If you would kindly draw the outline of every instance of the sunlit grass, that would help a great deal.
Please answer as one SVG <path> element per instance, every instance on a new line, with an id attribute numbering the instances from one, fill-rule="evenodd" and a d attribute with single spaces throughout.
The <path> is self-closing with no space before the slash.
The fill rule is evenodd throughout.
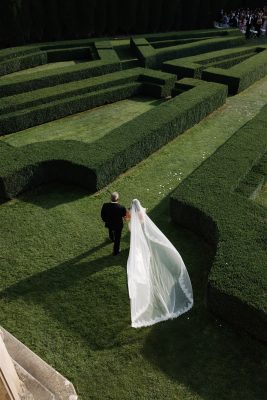
<path id="1" fill-rule="evenodd" d="M 228 326 L 212 317 L 207 311 L 205 298 L 207 277 L 213 251 L 198 237 L 174 225 L 169 218 L 169 196 L 173 189 L 267 103 L 267 77 L 254 85 L 240 95 L 228 99 L 226 105 L 123 175 L 102 191 L 90 196 L 82 189 L 53 184 L 38 188 L 0 206 L 1 235 L 0 248 L 0 323 L 71 380 L 74 384 L 82 400 L 112 399 L 117 400 L 155 399 L 196 400 L 264 400 L 267 387 L 267 348 L 244 334 L 236 333 Z M 111 190 L 119 190 L 122 204 L 129 205 L 132 198 L 137 197 L 148 210 L 149 215 L 179 250 L 188 269 L 193 285 L 195 304 L 191 311 L 179 318 L 144 329 L 131 329 L 130 324 L 130 312 L 127 286 L 126 265 L 129 247 L 129 234 L 125 226 L 122 241 L 122 251 L 119 257 L 112 257 L 112 245 L 106 240 L 107 233 L 100 219 L 101 204 L 108 199 Z"/>
<path id="2" fill-rule="evenodd" d="M 266 207 L 267 207 L 267 183 L 262 189 L 256 199 L 257 203 L 258 203 Z"/>
<path id="3" fill-rule="evenodd" d="M 107 134 L 112 130 L 140 115 L 148 111 L 163 102 L 164 100 L 140 96 L 131 98 L 99 107 L 50 122 L 8 135 L 0 137 L 0 139 L 12 145 L 17 147 L 36 142 L 55 140 L 74 140 L 91 143 L 99 139 Z"/>

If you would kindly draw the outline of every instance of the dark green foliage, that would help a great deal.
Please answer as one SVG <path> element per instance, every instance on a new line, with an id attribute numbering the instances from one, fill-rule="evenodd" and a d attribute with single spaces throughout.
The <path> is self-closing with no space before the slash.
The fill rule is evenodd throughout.
<path id="1" fill-rule="evenodd" d="M 149 21 L 149 14 L 150 0 L 146 0 L 146 1 L 139 0 L 138 3 L 137 11 L 136 26 L 134 30 L 137 33 L 143 33 L 148 31 Z"/>
<path id="2" fill-rule="evenodd" d="M 165 61 L 174 58 L 190 56 L 198 54 L 212 51 L 221 49 L 234 47 L 240 45 L 244 43 L 244 37 L 240 36 L 235 37 L 215 38 L 201 40 L 199 41 L 187 44 L 160 49 L 157 52 L 157 63 L 160 64 Z"/>
<path id="3" fill-rule="evenodd" d="M 163 64 L 163 69 L 164 71 L 176 74 L 178 78 L 184 76 L 188 76 L 200 79 L 200 77 L 208 81 L 214 81 L 228 85 L 230 95 L 231 94 L 235 94 L 243 90 L 262 77 L 266 75 L 267 71 L 267 60 L 266 55 L 267 53 L 266 46 L 257 46 L 253 47 L 247 47 L 232 49 L 227 49 L 223 50 L 175 60 L 171 60 Z"/>
<path id="4" fill-rule="evenodd" d="M 120 12 L 119 15 L 117 11 L 118 9 L 118 5 L 120 0 L 114 0 L 112 1 L 108 1 L 107 4 L 107 32 L 111 35 L 115 35 L 117 32 L 119 24 L 119 19 L 122 15 L 121 14 L 122 10 L 120 8 Z M 123 2 L 123 4 L 128 4 L 125 2 Z"/>
<path id="5" fill-rule="evenodd" d="M 190 56 L 219 49 L 233 47 L 241 44 L 245 41 L 241 35 L 234 37 L 229 36 L 216 38 L 204 38 L 204 39 L 187 43 L 164 48 L 156 49 L 152 47 L 154 37 L 150 38 L 146 36 L 146 39 L 138 38 L 131 38 L 131 46 L 132 50 L 140 60 L 143 66 L 159 68 L 164 61 L 176 58 Z M 168 41 L 176 36 L 166 36 Z"/>
<path id="6" fill-rule="evenodd" d="M 96 36 L 103 36 L 106 32 L 107 25 L 107 21 L 109 17 L 107 14 L 107 5 L 109 1 L 110 0 L 97 0 L 95 9 L 94 20 L 94 31 Z"/>
<path id="7" fill-rule="evenodd" d="M 162 13 L 160 30 L 163 31 L 171 31 L 177 28 L 177 20 L 176 22 L 177 14 L 176 16 L 177 9 L 181 9 L 181 0 L 168 0 L 167 4 L 164 2 L 162 9 Z"/>
<path id="8" fill-rule="evenodd" d="M 138 22 L 137 21 L 139 17 L 138 12 L 137 14 L 139 0 L 131 0 L 130 2 L 123 0 L 119 0 L 118 3 L 117 14 L 118 12 L 119 20 L 118 33 L 124 33 L 128 34 L 134 32 L 135 32 L 136 26 Z"/>
<path id="9" fill-rule="evenodd" d="M 0 62 L 0 76 L 6 75 L 11 73 L 14 72 L 29 68 L 36 67 L 34 66 L 42 65 L 47 63 L 47 54 L 48 53 L 39 51 L 31 54 L 29 54 L 4 61 Z"/>
<path id="10" fill-rule="evenodd" d="M 23 76 L 9 77 L 0 83 L 1 96 L 9 96 L 31 90 L 36 90 L 40 88 L 83 79 L 108 73 L 120 70 L 122 68 L 120 60 L 117 54 L 108 41 L 96 43 L 96 50 L 100 59 L 100 60 L 77 64 L 73 66 L 45 71 L 36 72 Z M 46 58 L 46 54 L 56 57 L 57 61 L 71 57 L 76 58 L 78 54 L 81 54 L 81 49 L 74 47 L 66 50 L 63 45 L 62 49 L 56 47 L 53 51 L 49 46 L 47 52 L 43 52 Z M 19 68 L 20 64 L 16 61 L 17 57 L 9 60 L 12 66 L 13 64 Z M 82 54 L 84 55 L 88 54 L 88 60 L 92 52 L 88 47 L 88 53 L 82 49 Z"/>
<path id="11" fill-rule="evenodd" d="M 265 50 L 254 56 L 232 67 L 227 70 L 223 70 L 222 68 L 217 68 L 213 67 L 205 69 L 202 74 L 203 79 L 209 81 L 213 81 L 223 83 L 228 85 L 230 94 L 235 94 L 240 92 L 248 87 L 253 83 L 261 78 L 267 74 L 267 51 L 265 46 Z"/>
<path id="12" fill-rule="evenodd" d="M 241 47 L 243 48 L 226 49 L 218 51 L 206 53 L 195 56 L 182 58 L 173 60 L 163 63 L 163 70 L 167 72 L 174 73 L 176 74 L 178 78 L 185 76 L 193 77 L 199 79 L 202 77 L 202 72 L 206 69 L 210 67 L 214 67 L 229 68 L 236 64 L 243 61 L 248 58 L 257 54 L 265 48 L 253 47 Z"/>
<path id="13" fill-rule="evenodd" d="M 150 44 L 145 38 L 131 38 L 131 39 L 130 43 L 133 54 L 140 60 L 142 66 L 150 68 L 151 67 L 153 68 L 157 63 L 156 52 L 152 46 Z"/>
<path id="14" fill-rule="evenodd" d="M 114 35 L 164 31 L 205 28 L 211 27 L 219 9 L 236 9 L 242 5 L 249 6 L 247 2 L 240 0 L 233 1 L 223 0 L 219 4 L 210 0 L 168 0 L 168 2 L 161 0 L 133 0 L 129 1 L 121 0 L 35 0 L 1 0 L 0 9 L 0 46 L 10 46 L 28 42 L 45 41 L 53 39 L 58 39 L 95 37 L 101 35 Z M 252 3 L 254 8 L 257 2 L 262 7 L 264 2 L 260 0 Z"/>
<path id="15" fill-rule="evenodd" d="M 30 24 L 31 29 L 30 33 L 31 37 L 31 41 L 36 42 L 40 42 L 44 36 L 45 18 L 45 11 L 44 4 L 46 0 L 29 0 L 29 10 L 31 23 Z M 65 0 L 65 4 L 67 4 L 67 0 Z M 61 11 L 64 12 L 64 9 Z"/>
<path id="16" fill-rule="evenodd" d="M 48 50 L 47 53 L 47 61 L 50 62 L 55 62 L 73 60 L 85 60 L 90 61 L 88 60 L 93 60 L 92 51 L 91 47 L 87 46 L 85 47 L 81 47 L 58 49 Z"/>
<path id="17" fill-rule="evenodd" d="M 171 198 L 171 214 L 174 221 L 204 236 L 214 247 L 216 253 L 208 281 L 208 303 L 211 310 L 222 318 L 262 340 L 267 342 L 267 305 L 266 301 L 267 283 L 266 264 L 267 266 L 266 246 L 267 214 L 266 209 L 249 200 L 244 194 L 251 196 L 263 183 L 266 178 L 266 138 L 267 108 L 266 105 L 258 115 L 244 126 L 181 184 Z M 244 190 L 244 186 L 250 186 L 250 190 Z M 255 175 L 252 180 L 251 174 Z M 256 173 L 258 178 L 254 179 Z"/>
<path id="18" fill-rule="evenodd" d="M 182 132 L 196 123 L 213 110 L 223 104 L 227 95 L 226 86 L 195 81 L 196 87 L 168 101 L 114 130 L 108 135 L 90 145 L 73 141 L 37 143 L 16 149 L 1 142 L 0 181 L 3 192 L 0 197 L 10 198 L 32 186 L 54 179 L 61 179 L 57 172 L 53 175 L 54 169 L 63 169 L 67 164 L 69 172 L 65 177 L 64 181 L 81 184 L 93 192 L 103 187 L 121 173 L 139 162 Z M 120 90 L 122 99 L 126 92 L 140 90 L 140 83 L 134 83 L 128 85 L 102 91 L 93 94 L 96 102 L 102 94 L 109 101 L 111 96 L 117 95 Z M 149 83 L 156 72 L 151 72 L 151 77 L 147 76 L 146 79 Z M 63 105 L 57 112 L 65 112 Z M 188 81 L 190 87 L 194 84 L 193 80 Z M 187 85 L 187 79 L 182 82 Z M 52 106 L 49 111 L 53 112 Z"/>
<path id="19" fill-rule="evenodd" d="M 46 122 L 101 105 L 133 96 L 140 92 L 157 97 L 164 97 L 170 95 L 174 85 L 176 76 L 156 71 L 145 70 L 141 68 L 136 68 L 85 80 L 77 81 L 64 84 L 19 94 L 0 99 L 0 133 L 6 134 L 25 129 Z M 104 41 L 101 45 L 105 46 Z"/>
<path id="20" fill-rule="evenodd" d="M 241 193 L 247 197 L 253 199 L 255 199 L 267 181 L 267 151 L 262 158 L 254 165 L 250 171 L 245 177 L 239 184 L 236 190 L 239 193 Z"/>
<path id="21" fill-rule="evenodd" d="M 3 115 L 0 119 L 0 131 L 2 134 L 6 134 L 18 131 L 56 119 L 102 105 L 118 101 L 139 94 L 141 90 L 141 83 L 130 83 L 124 85 L 113 87 L 82 95 L 78 95 L 60 100 L 51 101 L 48 103 L 23 109 L 15 112 Z"/>
<path id="22" fill-rule="evenodd" d="M 159 31 L 160 27 L 161 27 L 162 11 L 164 3 L 164 0 L 155 0 L 150 2 L 149 19 L 149 31 L 151 32 L 155 32 Z"/>
<path id="23" fill-rule="evenodd" d="M 78 39 L 77 34 L 79 23 L 79 7 L 77 3 L 77 2 L 70 0 L 58 0 L 59 2 L 60 17 L 62 33 L 62 37 L 65 39 L 69 39 L 71 38 L 76 39 L 77 37 Z"/>

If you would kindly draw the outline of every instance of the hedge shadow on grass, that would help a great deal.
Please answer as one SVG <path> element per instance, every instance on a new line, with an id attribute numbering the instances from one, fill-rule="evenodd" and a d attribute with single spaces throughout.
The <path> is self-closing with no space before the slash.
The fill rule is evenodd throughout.
<path id="1" fill-rule="evenodd" d="M 196 123 L 225 102 L 227 95 L 227 88 L 223 85 L 188 79 L 181 81 L 189 90 L 167 101 L 116 129 L 101 139 L 89 145 L 76 141 L 59 141 L 35 143 L 15 149 L 11 146 L 0 142 L 0 148 L 2 155 L 0 162 L 0 197 L 11 198 L 34 186 L 54 180 L 60 180 L 65 183 L 78 184 L 88 189 L 91 193 L 105 186 L 113 180 L 120 174 L 144 159 L 152 153 Z M 169 83 L 167 80 L 168 92 L 174 84 L 172 75 Z M 150 85 L 151 77 L 143 76 L 147 81 L 147 85 Z M 158 85 L 161 92 L 161 85 Z"/>
<path id="2" fill-rule="evenodd" d="M 267 323 L 266 302 L 267 278 L 266 267 L 267 263 L 266 246 L 267 217 L 266 209 L 250 201 L 236 191 L 240 184 L 264 155 L 267 147 L 265 126 L 266 126 L 266 112 L 266 105 L 257 116 L 246 124 L 181 184 L 171 198 L 171 215 L 174 221 L 200 234 L 216 248 L 216 256 L 209 276 L 208 287 L 208 305 L 215 314 L 232 324 L 240 330 L 245 331 L 262 341 L 267 342 Z"/>
<path id="3" fill-rule="evenodd" d="M 111 254 L 97 259 L 89 259 L 94 253 L 110 244 L 110 241 L 106 240 L 93 248 L 52 268 L 20 281 L 0 293 L 0 297 L 6 301 L 14 302 L 18 299 L 29 304 L 37 304 L 61 324 L 64 330 L 71 330 L 87 342 L 90 348 L 94 350 L 109 349 L 118 345 L 117 340 L 118 335 L 130 324 L 129 317 L 129 305 L 125 269 L 117 266 L 122 260 L 125 266 L 128 251 L 122 251 L 119 256 L 115 257 Z M 120 281 L 125 281 L 125 286 L 119 285 Z"/>
<path id="4" fill-rule="evenodd" d="M 213 264 L 216 250 L 202 236 L 196 236 L 174 222 L 168 221 L 169 207 L 169 195 L 150 213 L 152 220 L 159 216 L 156 223 L 164 233 L 168 224 L 168 237 L 179 251 L 187 267 L 192 283 L 194 295 L 194 307 L 187 313 L 173 320 L 157 324 L 151 327 L 143 346 L 142 353 L 146 359 L 165 374 L 172 380 L 183 386 L 188 387 L 194 393 L 206 400 L 212 400 L 217 399 L 224 400 L 241 398 L 247 400 L 264 398 L 267 385 L 265 377 L 267 372 L 266 361 L 267 351 L 265 346 L 244 333 L 240 335 L 235 333 L 227 323 L 217 319 L 212 316 L 206 306 L 207 296 L 208 275 Z"/>
<path id="5" fill-rule="evenodd" d="M 21 194 L 19 198 L 21 202 L 30 203 L 41 208 L 48 210 L 58 206 L 58 205 L 70 203 L 80 199 L 88 196 L 88 192 L 84 190 L 79 186 L 65 185 L 60 185 L 60 195 L 56 194 L 53 196 L 48 198 L 44 198 L 43 191 L 51 192 L 56 190 L 59 187 L 58 182 L 50 182 L 50 183 L 35 187 L 29 192 Z M 66 196 L 63 198 L 65 192 Z"/>

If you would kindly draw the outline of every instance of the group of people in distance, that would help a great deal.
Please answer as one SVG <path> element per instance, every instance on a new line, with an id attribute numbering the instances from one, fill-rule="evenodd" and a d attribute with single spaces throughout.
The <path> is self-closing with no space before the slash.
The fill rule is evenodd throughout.
<path id="1" fill-rule="evenodd" d="M 128 288 L 131 306 L 131 327 L 138 328 L 149 326 L 162 321 L 175 318 L 188 311 L 193 305 L 193 293 L 190 279 L 187 270 L 180 254 L 163 233 L 152 221 L 138 199 L 132 201 L 131 206 L 128 210 L 119 203 L 119 194 L 116 192 L 112 192 L 110 202 L 104 203 L 101 210 L 101 217 L 107 229 L 110 241 L 113 242 L 113 255 L 116 256 L 120 253 L 120 242 L 124 221 L 128 222 L 130 233 L 130 249 L 127 264 L 127 274 Z"/>
<path id="2" fill-rule="evenodd" d="M 267 5 L 263 9 L 259 8 L 255 9 L 246 8 L 241 8 L 234 11 L 227 12 L 223 9 L 219 12 L 214 25 L 217 28 L 239 28 L 241 32 L 245 34 L 247 39 L 251 37 L 255 36 L 259 37 L 267 35 Z"/>

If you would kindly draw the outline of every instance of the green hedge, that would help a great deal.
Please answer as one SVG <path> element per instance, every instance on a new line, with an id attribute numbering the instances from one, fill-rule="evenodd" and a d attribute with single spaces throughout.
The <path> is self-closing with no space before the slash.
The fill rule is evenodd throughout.
<path id="1" fill-rule="evenodd" d="M 39 51 L 40 52 L 35 52 L 31 54 L 27 54 L 13 59 L 11 58 L 6 61 L 4 61 L 0 62 L 0 76 L 2 76 L 18 71 L 25 69 L 34 67 L 48 63 L 47 62 L 47 54 L 48 53 Z"/>
<path id="2" fill-rule="evenodd" d="M 241 61 L 244 56 L 244 58 L 252 56 L 256 54 L 260 51 L 257 47 L 242 47 L 238 48 L 234 48 L 226 49 L 183 58 L 171 60 L 163 63 L 162 68 L 164 71 L 176 74 L 178 78 L 185 77 L 183 76 L 192 77 L 198 79 L 202 78 L 202 74 L 203 70 L 211 66 L 216 66 L 221 64 L 219 63 L 224 63 L 225 66 L 229 65 L 230 67 L 234 62 Z"/>
<path id="3" fill-rule="evenodd" d="M 48 62 L 53 62 L 77 59 L 86 59 L 91 60 L 95 57 L 92 56 L 93 52 L 93 44 L 89 45 L 83 45 L 83 41 L 76 41 L 76 43 L 68 42 L 64 44 L 54 43 L 44 45 L 28 46 L 24 46 L 20 48 L 13 48 L 2 50 L 0 50 L 0 76 L 5 75 L 25 69 L 45 64 Z"/>
<path id="4" fill-rule="evenodd" d="M 152 45 L 147 40 L 145 41 L 143 40 L 139 46 L 140 40 L 141 39 L 131 38 L 131 46 L 132 50 L 141 62 L 143 66 L 159 68 L 164 61 L 176 58 L 190 56 L 197 54 L 208 52 L 215 50 L 238 46 L 244 43 L 244 37 L 240 35 L 236 36 L 229 36 L 227 35 L 223 37 L 207 38 L 201 40 L 179 45 L 158 49 L 154 49 Z"/>
<path id="5" fill-rule="evenodd" d="M 85 79 L 90 77 L 97 76 L 117 71 L 123 68 L 115 50 L 111 48 L 102 48 L 97 45 L 95 45 L 101 59 L 99 60 L 81 63 L 73 66 L 44 71 L 36 72 L 22 76 L 8 77 L 0 80 L 0 90 L 1 96 L 8 96 L 28 91 L 35 90 L 49 86 L 52 86 L 72 81 Z"/>
<path id="6" fill-rule="evenodd" d="M 0 186 L 2 190 L 0 197 L 8 199 L 13 197 L 30 187 L 54 179 L 61 179 L 58 171 L 62 171 L 62 177 L 66 164 L 69 172 L 63 178 L 73 183 L 78 183 L 87 188 L 90 192 L 94 192 L 108 184 L 121 173 L 132 167 L 175 137 L 198 122 L 209 113 L 224 103 L 227 95 L 227 88 L 223 85 L 202 82 L 186 92 L 164 103 L 118 128 L 94 143 L 88 144 L 72 141 L 56 141 L 36 143 L 19 148 L 12 147 L 0 142 Z M 193 81 L 189 79 L 189 83 L 192 88 Z M 188 80 L 183 80 L 184 86 Z"/>
<path id="7" fill-rule="evenodd" d="M 158 98 L 170 95 L 175 83 L 175 76 L 167 73 L 140 68 L 127 70 L 105 75 L 104 76 L 43 89 L 7 97 L 0 100 L 0 135 L 6 134 L 21 130 L 56 119 L 78 112 L 93 108 L 93 107 L 124 99 L 140 93 L 151 95 Z"/>
<path id="8" fill-rule="evenodd" d="M 129 70 L 116 72 L 98 77 L 95 77 L 54 86 L 6 97 L 0 98 L 0 113 L 1 115 L 34 106 L 47 103 L 51 101 L 76 95 L 81 95 L 113 86 L 136 81 L 144 71 L 141 67 Z M 164 74 L 169 76 L 171 74 Z"/>
<path id="9" fill-rule="evenodd" d="M 93 54 L 92 47 L 88 46 L 82 46 L 80 47 L 76 47 L 64 48 L 47 50 L 47 62 L 56 62 L 74 60 L 85 60 L 89 61 L 94 59 Z"/>
<path id="10" fill-rule="evenodd" d="M 22 46 L 4 49 L 2 50 L 0 50 L 0 63 L 6 61 L 13 58 L 20 57 L 34 53 L 39 50 L 40 50 L 39 47 L 28 45 L 30 46 Z"/>
<path id="11" fill-rule="evenodd" d="M 184 39 L 177 39 L 165 40 L 150 42 L 154 49 L 159 49 L 174 46 L 192 43 L 202 40 L 202 38 L 188 38 Z M 204 39 L 209 39 L 212 37 L 208 36 L 210 37 L 208 37 Z"/>
<path id="12" fill-rule="evenodd" d="M 140 94 L 142 91 L 142 84 L 138 82 L 131 83 L 112 87 L 86 94 L 69 97 L 65 99 L 52 101 L 48 103 L 33 107 L 28 107 L 28 108 L 1 116 L 0 121 L 0 135 L 7 134 L 26 129 L 30 127 L 42 124 L 46 122 L 50 121 L 83 111 L 88 110 L 101 105 L 111 103 Z"/>
<path id="13" fill-rule="evenodd" d="M 267 151 L 262 158 L 253 166 L 251 170 L 246 176 L 239 184 L 236 190 L 237 192 L 242 194 L 251 199 L 255 199 L 261 190 L 267 182 Z"/>
<path id="14" fill-rule="evenodd" d="M 253 83 L 263 77 L 267 74 L 267 50 L 266 46 L 261 47 L 257 48 L 262 51 L 254 56 L 245 60 L 242 62 L 232 67 L 227 70 L 221 68 L 217 68 L 213 67 L 205 69 L 202 74 L 202 78 L 208 81 L 212 81 L 220 83 L 227 84 L 229 89 L 229 93 L 234 95 L 240 92 L 248 87 Z"/>
<path id="15" fill-rule="evenodd" d="M 153 45 L 154 42 L 162 42 L 171 40 L 194 39 L 200 39 L 210 37 L 235 36 L 240 35 L 236 29 L 219 29 L 221 30 L 215 29 L 200 29 L 196 30 L 187 30 L 172 32 L 158 33 L 146 34 L 142 36 L 149 41 Z"/>
<path id="16" fill-rule="evenodd" d="M 246 191 L 238 189 L 244 185 L 244 177 L 251 177 L 251 171 L 256 172 L 262 176 L 261 180 L 256 180 L 253 184 L 251 179 L 246 180 L 250 183 L 250 195 L 257 190 L 258 186 L 266 179 L 266 153 L 267 147 L 265 127 L 267 123 L 267 105 L 258 115 L 244 126 L 183 182 L 174 193 L 171 198 L 170 208 L 172 219 L 177 223 L 201 235 L 214 246 L 215 255 L 208 279 L 208 305 L 213 312 L 223 319 L 263 341 L 267 342 L 267 256 L 266 251 L 267 209 L 253 202 L 243 195 Z"/>

